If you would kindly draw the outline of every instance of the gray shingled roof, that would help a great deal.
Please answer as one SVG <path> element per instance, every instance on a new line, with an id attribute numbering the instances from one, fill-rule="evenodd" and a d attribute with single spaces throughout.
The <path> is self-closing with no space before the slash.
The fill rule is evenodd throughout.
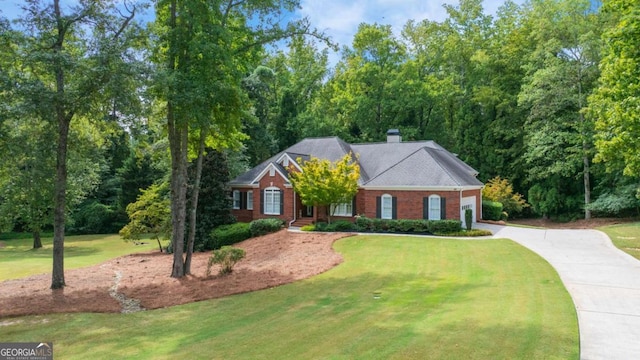
<path id="1" fill-rule="evenodd" d="M 351 151 L 358 155 L 358 161 L 361 168 L 361 177 L 359 182 L 361 186 L 382 187 L 454 187 L 483 186 L 481 182 L 476 179 L 477 171 L 472 168 L 457 157 L 433 141 L 389 143 L 349 144 L 336 137 L 328 138 L 312 138 L 306 139 L 294 145 L 233 180 L 230 185 L 249 185 L 269 164 L 274 163 L 286 152 L 295 161 L 299 156 L 306 160 L 311 156 L 332 161 L 338 160 Z"/>

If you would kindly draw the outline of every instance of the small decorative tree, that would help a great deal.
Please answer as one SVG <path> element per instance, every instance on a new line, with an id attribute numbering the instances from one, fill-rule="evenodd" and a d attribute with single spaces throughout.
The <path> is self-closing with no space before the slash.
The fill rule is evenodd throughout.
<path id="1" fill-rule="evenodd" d="M 488 181 L 482 192 L 483 199 L 489 201 L 498 202 L 503 204 L 504 210 L 508 214 L 520 213 L 524 208 L 529 207 L 522 195 L 518 193 L 514 193 L 513 188 L 509 181 L 498 176 Z"/>
<path id="2" fill-rule="evenodd" d="M 470 209 L 465 209 L 465 226 L 467 231 L 470 231 L 472 228 L 473 215 L 473 211 Z"/>
<path id="3" fill-rule="evenodd" d="M 166 239 L 170 238 L 171 230 L 170 201 L 168 196 L 169 192 L 169 186 L 167 182 L 159 184 L 153 184 L 148 188 L 143 190 L 137 201 L 128 205 L 126 209 L 130 222 L 121 229 L 119 233 L 124 240 L 131 240 L 136 241 L 144 234 L 151 234 L 153 239 L 157 240 L 160 251 L 162 252 L 161 239 Z"/>
<path id="4" fill-rule="evenodd" d="M 343 158 L 333 163 L 328 160 L 323 160 L 313 157 L 309 160 L 303 163 L 299 157 L 297 161 L 301 166 L 302 172 L 297 172 L 291 165 L 290 180 L 294 189 L 299 196 L 303 204 L 309 206 L 326 206 L 330 208 L 332 204 L 339 204 L 351 201 L 358 191 L 358 180 L 360 176 L 360 168 L 356 161 L 353 160 L 350 154 L 346 154 Z M 331 210 L 328 213 L 328 222 L 331 223 Z"/>

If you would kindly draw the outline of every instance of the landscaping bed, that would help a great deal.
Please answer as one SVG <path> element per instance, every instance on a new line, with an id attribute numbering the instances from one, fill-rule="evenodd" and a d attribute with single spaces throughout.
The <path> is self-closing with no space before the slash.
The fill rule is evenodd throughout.
<path id="1" fill-rule="evenodd" d="M 64 289 L 52 291 L 50 287 L 51 274 L 44 274 L 0 282 L 0 317 L 55 313 L 80 312 L 116 312 L 127 311 L 131 303 L 119 301 L 115 295 L 120 294 L 129 300 L 138 301 L 142 309 L 154 309 L 268 288 L 310 277 L 328 270 L 342 262 L 342 257 L 333 251 L 332 244 L 336 240 L 349 235 L 340 233 L 328 234 L 297 234 L 284 230 L 235 244 L 246 251 L 246 258 L 236 265 L 233 273 L 227 276 L 205 276 L 207 263 L 211 253 L 194 253 L 191 275 L 178 280 L 170 277 L 173 256 L 156 252 L 138 253 L 116 258 L 98 265 L 65 271 L 65 277 L 67 285 Z M 218 274 L 215 266 L 211 274 Z"/>

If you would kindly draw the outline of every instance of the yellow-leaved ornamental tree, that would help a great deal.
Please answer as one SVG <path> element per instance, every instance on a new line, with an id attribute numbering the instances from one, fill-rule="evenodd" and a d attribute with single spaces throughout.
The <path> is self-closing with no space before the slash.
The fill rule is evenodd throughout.
<path id="1" fill-rule="evenodd" d="M 313 157 L 303 163 L 301 158 L 297 159 L 302 171 L 298 172 L 292 168 L 289 177 L 294 189 L 300 198 L 302 203 L 307 206 L 325 206 L 329 209 L 332 204 L 338 204 L 350 202 L 356 194 L 358 190 L 358 180 L 360 176 L 360 167 L 350 154 L 346 154 L 343 158 L 333 163 L 328 160 L 324 160 Z M 328 213 L 328 221 L 331 222 L 331 213 Z"/>
<path id="2" fill-rule="evenodd" d="M 514 193 L 513 188 L 509 181 L 498 176 L 496 176 L 487 182 L 482 192 L 483 199 L 502 203 L 504 211 L 508 214 L 519 213 L 525 208 L 529 206 L 526 202 L 522 195 L 518 193 Z"/>

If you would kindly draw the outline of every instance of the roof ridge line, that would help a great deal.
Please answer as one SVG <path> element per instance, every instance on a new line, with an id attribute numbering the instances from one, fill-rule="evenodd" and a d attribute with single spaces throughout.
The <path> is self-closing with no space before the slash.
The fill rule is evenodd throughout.
<path id="1" fill-rule="evenodd" d="M 451 179 L 453 179 L 458 186 L 462 186 L 457 176 L 455 176 L 444 166 L 442 164 L 437 158 L 432 156 L 433 159 L 444 172 L 448 174 Z M 444 149 L 431 149 L 433 150 L 442 152 L 443 151 L 447 151 Z M 427 151 L 430 151 L 426 149 L 424 149 Z"/>
<path id="2" fill-rule="evenodd" d="M 371 182 L 377 178 L 381 176 L 387 172 L 400 164 L 410 157 L 417 153 L 418 152 L 425 149 L 427 147 L 425 146 L 426 147 L 421 147 L 416 150 L 400 160 L 391 166 L 387 168 L 378 174 L 374 177 L 370 179 L 365 183 L 362 185 L 365 185 Z M 443 165 L 439 164 L 441 168 L 442 166 Z"/>

